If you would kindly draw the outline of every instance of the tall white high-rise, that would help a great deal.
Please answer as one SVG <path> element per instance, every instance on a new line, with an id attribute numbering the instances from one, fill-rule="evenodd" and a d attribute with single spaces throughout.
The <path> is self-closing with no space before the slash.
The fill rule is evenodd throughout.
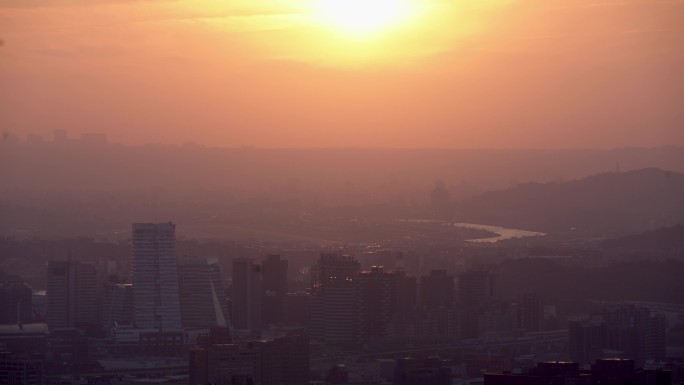
<path id="1" fill-rule="evenodd" d="M 143 223 L 133 224 L 133 255 L 131 267 L 134 299 L 134 319 L 137 326 L 141 328 L 155 328 L 161 331 L 182 330 L 179 292 L 177 258 L 175 248 L 175 225 L 170 222 L 161 224 Z"/>

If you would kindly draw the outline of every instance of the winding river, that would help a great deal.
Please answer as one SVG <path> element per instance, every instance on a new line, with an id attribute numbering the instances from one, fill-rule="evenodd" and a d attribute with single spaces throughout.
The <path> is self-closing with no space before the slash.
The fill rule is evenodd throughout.
<path id="1" fill-rule="evenodd" d="M 496 226 L 467 223 L 453 223 L 452 226 L 456 227 L 482 229 L 497 234 L 499 236 L 467 240 L 468 242 L 481 243 L 492 243 L 503 240 L 515 238 L 544 236 L 546 233 L 515 229 Z"/>

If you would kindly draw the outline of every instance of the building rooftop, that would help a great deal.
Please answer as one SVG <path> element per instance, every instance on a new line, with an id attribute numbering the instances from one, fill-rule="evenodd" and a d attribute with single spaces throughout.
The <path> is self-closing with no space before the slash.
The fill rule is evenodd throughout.
<path id="1" fill-rule="evenodd" d="M 28 323 L 26 324 L 4 324 L 0 325 L 0 336 L 9 335 L 36 334 L 48 334 L 49 330 L 46 323 Z"/>

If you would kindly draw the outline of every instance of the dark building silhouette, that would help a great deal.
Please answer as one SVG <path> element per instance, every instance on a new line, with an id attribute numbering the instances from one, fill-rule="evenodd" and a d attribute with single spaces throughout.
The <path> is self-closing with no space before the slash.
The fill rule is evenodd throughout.
<path id="1" fill-rule="evenodd" d="M 324 287 L 345 286 L 359 275 L 360 268 L 360 264 L 353 256 L 345 255 L 341 255 L 333 253 L 322 253 L 317 263 L 312 268 L 312 288 Z"/>
<path id="2" fill-rule="evenodd" d="M 375 266 L 369 271 L 361 273 L 355 283 L 358 287 L 359 341 L 362 344 L 372 339 L 382 339 L 387 337 L 390 319 L 393 313 L 394 295 L 394 274 L 384 272 L 382 267 Z"/>
<path id="3" fill-rule="evenodd" d="M 447 337 L 454 338 L 458 330 L 458 319 L 456 318 L 455 299 L 455 290 L 454 277 L 450 275 L 444 270 L 432 270 L 429 275 L 421 277 L 419 287 L 420 299 L 415 328 L 415 334 L 418 338 L 432 340 L 436 341 Z"/>
<path id="4" fill-rule="evenodd" d="M 261 366 L 262 370 L 261 381 L 262 385 L 296 385 L 308 383 L 310 374 L 309 369 L 309 338 L 303 335 L 293 335 L 278 337 L 270 341 L 261 342 Z"/>
<path id="5" fill-rule="evenodd" d="M 432 270 L 428 276 L 421 277 L 420 282 L 420 305 L 424 308 L 428 308 L 451 307 L 454 302 L 454 278 L 444 270 Z"/>
<path id="6" fill-rule="evenodd" d="M 604 350 L 611 350 L 609 354 L 614 355 L 617 350 L 624 358 L 633 358 L 638 366 L 643 366 L 646 360 L 661 360 L 665 358 L 666 336 L 666 321 L 663 315 L 652 315 L 648 309 L 630 305 L 611 309 L 601 314 L 592 315 L 589 319 L 582 321 L 577 321 L 569 323 L 569 353 L 572 360 L 582 363 L 588 363 L 605 356 Z"/>
<path id="7" fill-rule="evenodd" d="M 516 303 L 517 307 L 516 328 L 524 330 L 528 332 L 536 332 L 542 330 L 543 312 L 543 306 L 539 297 L 534 294 L 524 294 L 518 298 Z"/>
<path id="8" fill-rule="evenodd" d="M 391 338 L 404 340 L 415 337 L 416 319 L 418 310 L 417 305 L 417 281 L 416 277 L 407 275 L 402 269 L 394 273 L 393 311 L 391 316 L 390 331 Z"/>
<path id="9" fill-rule="evenodd" d="M 47 322 L 50 328 L 81 327 L 100 324 L 97 272 L 95 266 L 77 261 L 49 261 L 47 269 Z"/>
<path id="10" fill-rule="evenodd" d="M 671 384 L 671 372 L 662 370 L 652 370 L 636 369 L 634 360 L 628 359 L 599 359 L 592 365 L 591 372 L 594 384 L 609 385 L 621 385 L 625 384 L 644 385 L 666 385 Z"/>
<path id="11" fill-rule="evenodd" d="M 335 344 L 356 344 L 358 340 L 358 286 L 354 281 L 358 278 L 360 267 L 359 262 L 351 256 L 334 254 L 321 254 L 317 264 L 312 267 L 312 283 L 310 303 L 310 331 L 312 339 L 323 342 Z"/>
<path id="12" fill-rule="evenodd" d="M 9 282 L 5 281 L 0 283 L 0 310 L 0 324 L 31 323 L 33 318 L 32 309 L 33 304 L 32 300 L 33 292 L 29 286 L 22 282 Z"/>
<path id="13" fill-rule="evenodd" d="M 83 370 L 93 369 L 93 363 L 90 359 L 90 355 L 88 339 L 82 330 L 74 328 L 63 328 L 65 329 L 51 330 L 47 338 L 47 357 L 49 357 L 47 371 L 54 373 L 65 374 L 77 372 Z"/>
<path id="14" fill-rule="evenodd" d="M 629 359 L 600 359 L 593 364 L 589 372 L 580 370 L 580 364 L 576 362 L 545 362 L 539 363 L 527 373 L 512 373 L 508 372 L 498 373 L 484 373 L 484 385 L 565 385 L 569 384 L 578 385 L 623 385 L 627 384 L 638 385 L 669 385 L 671 381 L 671 375 L 670 371 L 635 369 L 634 361 Z"/>
<path id="15" fill-rule="evenodd" d="M 394 312 L 400 314 L 406 314 L 414 311 L 417 305 L 417 280 L 415 276 L 409 276 L 403 271 L 397 271 L 393 274 L 395 275 L 394 294 Z"/>
<path id="16" fill-rule="evenodd" d="M 262 261 L 261 266 L 263 298 L 262 303 L 263 325 L 280 324 L 285 321 L 285 298 L 288 292 L 287 272 L 288 266 L 288 261 L 283 259 L 278 255 L 269 255 L 266 260 Z"/>
<path id="17" fill-rule="evenodd" d="M 495 294 L 494 275 L 484 270 L 472 270 L 462 273 L 458 278 L 458 284 L 459 300 L 464 304 L 474 304 L 479 305 L 493 298 Z"/>
<path id="18" fill-rule="evenodd" d="M 43 385 L 45 382 L 44 356 L 33 354 L 20 354 L 4 352 L 0 354 L 0 384 L 15 385 Z"/>
<path id="19" fill-rule="evenodd" d="M 349 380 L 349 371 L 345 365 L 339 364 L 329 369 L 325 377 L 325 384 L 335 385 L 339 384 L 341 385 L 348 384 Z"/>
<path id="20" fill-rule="evenodd" d="M 454 339 L 458 337 L 459 325 L 458 312 L 452 307 L 441 307 L 437 308 L 427 308 L 423 309 L 418 313 L 419 317 L 418 321 L 416 334 L 420 339 L 432 341 L 438 343 L 447 339 Z"/>
<path id="21" fill-rule="evenodd" d="M 452 385 L 452 371 L 448 362 L 437 359 L 431 359 L 421 360 L 410 358 L 397 359 L 397 364 L 395 370 L 394 385 Z"/>
<path id="22" fill-rule="evenodd" d="M 262 307 L 261 302 L 263 296 L 261 274 L 261 267 L 252 260 L 244 258 L 233 259 L 231 296 L 232 306 L 232 324 L 235 329 L 246 330 L 256 333 L 262 330 Z"/>
<path id="23" fill-rule="evenodd" d="M 592 385 L 592 378 L 591 374 L 581 372 L 579 363 L 571 362 L 544 362 L 538 364 L 527 373 L 522 374 L 504 373 L 484 373 L 484 385 L 564 385 L 568 384 L 581 385 Z"/>
<path id="24" fill-rule="evenodd" d="M 125 322 L 132 322 L 134 315 L 134 305 L 133 288 L 132 284 L 112 283 L 105 286 L 101 312 L 102 326 L 105 330 L 109 330 L 118 323 Z"/>
<path id="25" fill-rule="evenodd" d="M 225 292 L 220 268 L 217 258 L 184 257 L 179 260 L 178 271 L 182 323 L 184 328 L 209 328 L 219 326 L 224 327 L 228 326 L 228 316 Z"/>
<path id="26" fill-rule="evenodd" d="M 285 312 L 285 324 L 291 326 L 297 326 L 305 328 L 305 329 L 309 327 L 310 315 L 310 294 L 303 292 L 298 292 L 296 293 L 288 293 L 285 298 L 285 304 L 284 308 Z"/>
<path id="27" fill-rule="evenodd" d="M 149 356 L 179 356 L 184 354 L 187 348 L 185 344 L 185 337 L 183 331 L 153 331 L 151 332 L 141 332 L 138 337 L 139 354 Z"/>
<path id="28" fill-rule="evenodd" d="M 226 343 L 220 340 L 210 340 L 205 345 L 192 348 L 189 353 L 189 385 L 204 385 L 208 383 L 226 384 L 296 385 L 309 383 L 309 341 L 307 337 L 302 335 L 281 336 L 269 341 L 255 341 L 239 343 Z"/>
<path id="29" fill-rule="evenodd" d="M 460 327 L 461 337 L 466 339 L 479 337 L 481 333 L 480 315 L 483 309 L 483 306 L 494 298 L 494 276 L 485 270 L 471 270 L 461 274 L 458 279 L 458 286 L 460 309 L 459 307 Z"/>
<path id="30" fill-rule="evenodd" d="M 21 354 L 26 353 L 28 354 L 45 352 L 47 345 L 47 339 L 49 331 L 46 323 L 22 324 L 8 324 L 0 325 L 0 352 L 3 351 Z"/>

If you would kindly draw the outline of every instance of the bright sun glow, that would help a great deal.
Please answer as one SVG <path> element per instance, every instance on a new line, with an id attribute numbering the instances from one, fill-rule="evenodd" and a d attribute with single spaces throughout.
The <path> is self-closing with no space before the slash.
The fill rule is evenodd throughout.
<path id="1" fill-rule="evenodd" d="M 346 34 L 360 36 L 364 36 L 374 34 L 398 26 L 412 14 L 412 0 L 317 0 L 318 16 L 323 23 Z"/>

